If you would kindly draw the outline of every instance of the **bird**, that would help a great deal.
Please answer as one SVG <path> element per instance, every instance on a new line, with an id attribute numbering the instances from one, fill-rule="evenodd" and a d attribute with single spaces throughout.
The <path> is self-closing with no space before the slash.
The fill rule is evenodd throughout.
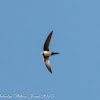
<path id="1" fill-rule="evenodd" d="M 51 31 L 46 40 L 44 44 L 43 50 L 44 51 L 39 54 L 43 55 L 43 61 L 45 64 L 50 73 L 52 73 L 52 70 L 50 64 L 49 57 L 53 55 L 60 54 L 57 52 L 52 52 L 49 50 L 49 46 L 50 42 L 53 32 L 54 31 Z"/>

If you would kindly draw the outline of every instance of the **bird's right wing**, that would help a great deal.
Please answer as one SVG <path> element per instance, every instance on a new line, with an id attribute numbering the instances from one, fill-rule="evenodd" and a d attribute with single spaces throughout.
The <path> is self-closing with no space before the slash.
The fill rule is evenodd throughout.
<path id="1" fill-rule="evenodd" d="M 49 45 L 51 38 L 53 31 L 52 31 L 47 38 L 45 42 L 44 46 L 43 50 L 44 48 L 44 51 L 49 51 Z"/>
<path id="2" fill-rule="evenodd" d="M 43 59 L 46 66 L 48 70 L 52 73 L 52 71 L 50 65 L 49 57 L 44 56 L 44 59 Z"/>

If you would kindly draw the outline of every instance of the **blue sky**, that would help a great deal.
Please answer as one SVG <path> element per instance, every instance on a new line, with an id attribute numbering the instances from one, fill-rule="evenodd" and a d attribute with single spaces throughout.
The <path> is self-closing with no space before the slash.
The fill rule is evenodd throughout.
<path id="1" fill-rule="evenodd" d="M 54 97 L 52 98 L 43 98 L 43 100 L 73 100 L 100 100 L 100 1 L 98 0 L 15 0 L 1 0 L 0 3 L 0 94 L 3 95 L 8 95 L 8 94 L 13 96 L 12 100 L 18 100 L 21 98 L 15 98 L 16 94 L 21 94 L 25 95 L 29 97 L 31 94 L 38 95 L 44 95 L 42 94 L 52 95 L 53 93 Z M 42 51 L 45 40 L 49 34 L 53 29 L 53 34 L 50 45 L 50 50 L 60 52 L 60 54 L 55 56 L 50 57 L 50 62 L 53 73 L 54 74 L 50 74 L 46 68 L 43 62 L 43 57 L 39 55 Z M 20 99 L 25 100 L 24 97 Z M 30 99 L 34 100 L 34 98 Z M 28 99 L 30 98 L 25 98 Z"/>

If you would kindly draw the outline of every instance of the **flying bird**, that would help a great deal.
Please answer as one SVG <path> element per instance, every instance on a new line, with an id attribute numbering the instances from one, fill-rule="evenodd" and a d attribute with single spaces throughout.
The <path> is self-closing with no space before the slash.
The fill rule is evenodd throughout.
<path id="1" fill-rule="evenodd" d="M 57 52 L 53 52 L 49 51 L 49 46 L 52 35 L 53 31 L 49 34 L 49 35 L 46 40 L 43 48 L 43 52 L 39 54 L 43 55 L 43 60 L 48 70 L 52 73 L 51 67 L 50 64 L 49 57 L 53 55 L 60 54 Z"/>

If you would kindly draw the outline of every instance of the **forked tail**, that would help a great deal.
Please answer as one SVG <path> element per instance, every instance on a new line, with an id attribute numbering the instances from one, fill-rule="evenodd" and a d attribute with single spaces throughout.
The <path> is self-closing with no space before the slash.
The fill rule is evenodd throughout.
<path id="1" fill-rule="evenodd" d="M 52 55 L 60 54 L 57 52 L 52 52 L 51 56 Z"/>

